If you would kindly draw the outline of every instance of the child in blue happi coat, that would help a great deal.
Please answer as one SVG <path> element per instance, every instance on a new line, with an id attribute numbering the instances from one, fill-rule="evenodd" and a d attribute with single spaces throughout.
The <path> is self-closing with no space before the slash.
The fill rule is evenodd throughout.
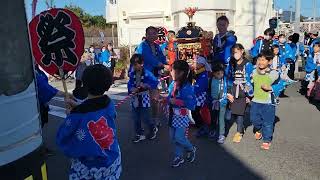
<path id="1" fill-rule="evenodd" d="M 313 46 L 313 52 L 309 54 L 307 58 L 305 67 L 306 75 L 305 80 L 309 82 L 308 87 L 309 91 L 309 93 L 314 84 L 314 81 L 317 80 L 316 77 L 317 73 L 319 78 L 320 66 L 320 42 L 315 42 Z"/>
<path id="2" fill-rule="evenodd" d="M 200 56 L 198 56 L 194 65 L 194 81 L 193 85 L 196 98 L 196 107 L 194 111 L 192 111 L 192 116 L 195 121 L 197 127 L 201 127 L 203 124 L 203 120 L 202 120 L 200 112 L 201 108 L 203 108 L 206 103 L 207 98 L 208 82 L 208 73 L 211 73 L 211 68 L 204 57 Z M 203 131 L 200 128 L 198 135 L 201 136 Z"/>
<path id="3" fill-rule="evenodd" d="M 136 135 L 132 142 L 138 143 L 137 142 L 147 139 L 145 138 L 143 130 L 141 126 L 141 120 L 143 120 L 149 128 L 149 133 L 148 138 L 152 140 L 156 138 L 156 134 L 158 130 L 150 116 L 151 112 L 151 107 L 149 90 L 157 88 L 158 81 L 154 75 L 149 71 L 143 67 L 143 60 L 142 55 L 138 54 L 134 54 L 131 58 L 130 62 L 133 69 L 129 74 L 128 89 L 129 94 L 133 93 L 136 95 L 132 96 L 132 101 L 131 103 L 134 116 L 134 126 Z"/>
<path id="4" fill-rule="evenodd" d="M 171 74 L 173 81 L 169 87 L 169 93 L 167 99 L 169 106 L 169 117 L 170 137 L 174 146 L 174 152 L 175 156 L 172 163 L 172 167 L 177 167 L 184 163 L 184 152 L 188 152 L 186 157 L 187 161 L 192 162 L 195 160 L 195 155 L 196 149 L 190 142 L 186 136 L 186 131 L 189 125 L 190 120 L 188 114 L 188 110 L 194 110 L 196 102 L 193 88 L 191 84 L 192 78 L 190 74 L 190 70 L 189 66 L 187 62 L 182 60 L 174 61 L 173 68 Z"/>
<path id="5" fill-rule="evenodd" d="M 284 66 L 282 71 L 286 71 L 288 75 L 291 79 L 294 79 L 294 74 L 296 57 L 295 54 L 297 52 L 294 52 L 289 43 L 286 42 L 286 38 L 284 34 L 280 34 L 278 43 L 279 47 L 280 60 L 283 66 Z"/>
<path id="6" fill-rule="evenodd" d="M 82 79 L 84 85 L 87 89 L 89 94 L 87 100 L 72 109 L 71 112 L 60 127 L 57 133 L 56 142 L 59 148 L 67 157 L 71 158 L 71 166 L 69 176 L 69 180 L 102 179 L 113 179 L 117 180 L 120 178 L 121 168 L 121 156 L 119 144 L 116 135 L 117 132 L 115 123 L 116 113 L 115 107 L 112 101 L 108 96 L 103 94 L 110 88 L 112 81 L 112 73 L 108 68 L 100 64 L 95 64 L 97 65 L 90 66 L 84 71 Z M 71 101 L 67 101 L 72 105 Z"/>
<path id="7" fill-rule="evenodd" d="M 270 69 L 277 71 L 279 75 L 283 77 L 283 78 L 284 79 L 280 78 L 274 83 L 277 84 L 281 84 L 285 82 L 290 81 L 290 83 L 295 82 L 289 78 L 287 74 L 288 74 L 288 69 L 286 63 L 285 58 L 280 58 L 282 57 L 280 53 L 280 47 L 278 44 L 274 44 L 276 45 L 273 45 L 273 53 L 274 57 L 270 66 Z M 275 96 L 276 105 L 277 104 L 279 104 L 279 96 Z M 282 87 L 284 88 L 279 88 L 283 90 L 282 91 L 280 94 L 281 95 L 285 89 L 285 86 Z M 281 80 L 283 80 L 283 82 L 278 82 Z M 286 84 L 288 84 L 287 82 Z"/>
<path id="8" fill-rule="evenodd" d="M 271 66 L 271 69 L 275 70 L 279 72 L 281 71 L 283 65 L 285 65 L 285 62 L 282 62 L 280 56 L 280 49 L 278 44 L 274 44 L 272 47 L 274 56 Z"/>
<path id="9" fill-rule="evenodd" d="M 237 122 L 237 133 L 234 135 L 233 142 L 239 143 L 241 140 L 244 133 L 244 117 L 247 105 L 250 101 L 250 99 L 253 95 L 253 88 L 251 83 L 251 79 L 253 70 L 253 66 L 251 62 L 248 61 L 245 57 L 245 51 L 243 45 L 237 44 L 232 47 L 232 51 L 233 57 L 230 65 L 230 69 L 231 73 L 229 73 L 229 79 L 228 98 L 230 102 L 230 107 L 233 119 Z"/>
<path id="10" fill-rule="evenodd" d="M 251 48 L 250 53 L 250 54 L 253 58 L 253 64 L 255 64 L 259 54 L 264 51 L 271 50 L 273 45 L 276 44 L 276 41 L 273 40 L 273 38 L 275 35 L 275 30 L 272 28 L 267 28 L 264 32 L 264 38 L 262 39 L 257 40 L 257 41 L 253 47 Z"/>
<path id="11" fill-rule="evenodd" d="M 217 142 L 222 145 L 225 141 L 225 117 L 228 100 L 227 99 L 227 77 L 225 74 L 225 68 L 223 64 L 221 63 L 214 63 L 212 67 L 212 77 L 209 81 L 209 88 L 210 96 L 212 101 L 212 105 L 211 118 L 212 118 L 211 125 L 211 131 L 209 132 L 209 136 L 210 138 L 214 138 L 216 129 L 218 129 L 219 135 Z M 218 128 L 216 127 L 217 123 L 218 120 Z"/>

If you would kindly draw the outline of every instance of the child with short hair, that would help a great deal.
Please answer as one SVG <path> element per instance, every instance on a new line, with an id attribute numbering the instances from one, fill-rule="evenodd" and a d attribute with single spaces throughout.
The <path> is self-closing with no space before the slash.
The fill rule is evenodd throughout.
<path id="1" fill-rule="evenodd" d="M 272 64 L 270 66 L 271 69 L 276 71 L 280 74 L 286 75 L 287 77 L 286 62 L 282 62 L 282 59 L 280 57 L 280 48 L 278 44 L 274 44 L 272 47 L 274 57 L 272 61 Z M 275 97 L 276 103 L 277 105 L 280 104 L 280 100 L 278 96 Z M 284 87 L 283 87 L 281 92 L 286 88 Z"/>
<path id="2" fill-rule="evenodd" d="M 270 51 L 272 50 L 272 46 L 277 43 L 273 40 L 273 39 L 275 35 L 275 30 L 272 28 L 267 28 L 264 32 L 264 37 L 260 39 L 258 39 L 252 48 L 251 47 L 250 54 L 253 58 L 253 63 L 255 66 L 257 58 L 260 53 L 264 51 Z"/>
<path id="3" fill-rule="evenodd" d="M 295 51 L 294 53 L 289 43 L 286 42 L 286 38 L 284 34 L 280 34 L 279 37 L 279 43 L 278 41 L 280 56 L 280 60 L 283 66 L 283 72 L 285 71 L 292 80 L 294 80 L 295 60 L 296 62 L 295 55 Z"/>
<path id="4" fill-rule="evenodd" d="M 211 114 L 212 112 L 211 130 L 209 134 L 209 138 L 213 138 L 215 134 L 216 125 L 216 123 L 218 119 L 218 123 L 219 129 L 218 127 L 219 136 L 217 142 L 222 145 L 225 141 L 225 115 L 228 101 L 227 98 L 227 77 L 224 75 L 225 69 L 224 65 L 221 63 L 214 63 L 212 69 L 212 77 L 209 83 L 210 93 L 210 94 L 212 101 L 212 109 Z"/>
<path id="5" fill-rule="evenodd" d="M 88 99 L 79 105 L 73 108 L 57 132 L 56 141 L 57 145 L 67 157 L 71 158 L 71 165 L 69 179 L 119 179 L 121 171 L 121 156 L 120 149 L 117 137 L 116 127 L 115 123 L 116 113 L 115 107 L 112 101 L 108 96 L 103 94 L 110 88 L 112 81 L 112 75 L 110 70 L 106 67 L 100 64 L 87 67 L 83 74 L 82 79 L 84 86 L 88 91 Z"/>
<path id="6" fill-rule="evenodd" d="M 279 72 L 280 72 L 282 66 L 282 62 L 280 60 L 280 54 L 279 45 L 276 44 L 272 46 L 274 57 L 271 65 L 271 69 L 275 70 Z"/>
<path id="7" fill-rule="evenodd" d="M 169 117 L 170 137 L 175 148 L 175 157 L 172 163 L 172 167 L 177 167 L 184 163 L 184 152 L 187 151 L 187 161 L 192 162 L 195 160 L 195 155 L 196 149 L 190 142 L 186 136 L 186 131 L 189 125 L 190 120 L 188 116 L 188 110 L 194 110 L 196 102 L 193 88 L 191 84 L 192 78 L 190 74 L 190 68 L 187 62 L 182 60 L 178 60 L 173 63 L 173 68 L 171 74 L 173 81 L 169 87 L 169 93 L 167 99 L 169 106 Z"/>
<path id="8" fill-rule="evenodd" d="M 273 101 L 272 92 L 272 84 L 277 80 L 279 76 L 278 72 L 269 68 L 271 64 L 273 59 L 273 55 L 272 51 L 264 51 L 258 56 L 257 63 L 257 68 L 253 73 L 254 95 L 251 106 L 250 115 L 252 123 L 254 127 L 255 137 L 257 141 L 263 138 L 263 142 L 261 148 L 265 150 L 269 150 L 271 143 L 273 134 L 275 115 L 275 105 Z"/>
<path id="9" fill-rule="evenodd" d="M 244 117 L 247 106 L 253 94 L 252 90 L 253 88 L 251 82 L 251 77 L 253 70 L 253 65 L 245 57 L 245 50 L 242 44 L 237 44 L 232 47 L 232 51 L 233 59 L 231 60 L 230 69 L 231 73 L 228 74 L 230 75 L 229 79 L 231 83 L 228 90 L 229 94 L 228 95 L 228 99 L 230 102 L 230 107 L 233 119 L 236 121 L 237 127 L 237 132 L 233 138 L 233 142 L 240 143 L 244 132 Z"/>
<path id="10" fill-rule="evenodd" d="M 133 114 L 134 114 L 134 119 L 135 137 L 133 140 L 134 143 L 137 143 L 141 141 L 146 139 L 143 130 L 141 126 L 142 119 L 149 128 L 149 133 L 147 138 L 151 140 L 155 139 L 158 131 L 158 129 L 155 124 L 151 117 L 151 110 L 150 95 L 149 91 L 157 88 L 158 82 L 157 78 L 149 71 L 143 67 L 143 63 L 144 63 L 142 55 L 138 54 L 135 54 L 131 57 L 130 62 L 133 70 L 129 73 L 128 90 L 129 95 L 133 93 L 135 94 L 132 98 L 132 102 L 131 102 Z"/>

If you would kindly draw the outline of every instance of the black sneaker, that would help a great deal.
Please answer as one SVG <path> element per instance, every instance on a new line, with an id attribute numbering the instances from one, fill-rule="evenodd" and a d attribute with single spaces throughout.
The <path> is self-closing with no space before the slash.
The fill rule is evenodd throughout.
<path id="1" fill-rule="evenodd" d="M 193 162 L 194 162 L 196 154 L 196 147 L 193 147 L 193 150 L 188 152 L 187 155 L 186 159 L 187 161 L 192 163 Z"/>
<path id="2" fill-rule="evenodd" d="M 148 135 L 148 139 L 151 140 L 155 139 L 157 135 L 158 129 L 156 126 L 154 129 L 153 127 L 153 131 Z"/>
<path id="3" fill-rule="evenodd" d="M 175 168 L 180 166 L 180 165 L 184 163 L 184 159 L 179 157 L 175 157 L 172 163 L 172 167 L 174 167 Z"/>
<path id="4" fill-rule="evenodd" d="M 54 151 L 51 150 L 46 147 L 45 147 L 41 150 L 40 154 L 41 152 L 41 155 L 46 156 L 48 157 L 53 156 L 55 155 Z"/>
<path id="5" fill-rule="evenodd" d="M 133 140 L 134 143 L 137 143 L 146 139 L 147 138 L 143 135 L 136 135 L 134 139 Z"/>

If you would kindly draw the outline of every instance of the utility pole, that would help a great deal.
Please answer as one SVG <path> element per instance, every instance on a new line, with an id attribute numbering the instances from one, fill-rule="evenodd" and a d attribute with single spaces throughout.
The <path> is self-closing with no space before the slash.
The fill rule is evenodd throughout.
<path id="1" fill-rule="evenodd" d="M 317 9 L 316 4 L 317 6 L 316 0 L 313 0 L 313 22 L 316 22 L 316 7 Z"/>
<path id="2" fill-rule="evenodd" d="M 300 13 L 301 5 L 301 0 L 296 0 L 295 11 L 295 16 L 294 31 L 296 33 L 300 33 L 300 21 L 301 11 Z"/>
<path id="3" fill-rule="evenodd" d="M 290 19 L 289 22 L 291 24 L 292 21 L 292 15 L 293 15 L 293 7 L 292 7 L 292 4 L 290 3 Z M 291 2 L 291 1 L 290 1 Z"/>

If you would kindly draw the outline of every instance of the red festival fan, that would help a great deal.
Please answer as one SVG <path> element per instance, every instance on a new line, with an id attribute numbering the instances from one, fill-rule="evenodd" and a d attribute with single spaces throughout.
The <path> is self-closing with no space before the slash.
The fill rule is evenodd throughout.
<path id="1" fill-rule="evenodd" d="M 56 8 L 54 8 L 43 12 L 33 18 L 29 25 L 30 36 L 33 55 L 36 62 L 49 74 L 54 76 L 59 75 L 62 80 L 65 92 L 67 92 L 67 88 L 65 82 L 65 75 L 69 72 L 74 72 L 78 65 L 82 55 L 84 51 L 84 35 L 82 26 L 80 20 L 71 10 Z"/>
<path id="2" fill-rule="evenodd" d="M 156 44 L 161 44 L 167 42 L 167 36 L 168 32 L 166 28 L 164 27 L 156 27 L 158 32 L 158 39 L 154 41 Z"/>

